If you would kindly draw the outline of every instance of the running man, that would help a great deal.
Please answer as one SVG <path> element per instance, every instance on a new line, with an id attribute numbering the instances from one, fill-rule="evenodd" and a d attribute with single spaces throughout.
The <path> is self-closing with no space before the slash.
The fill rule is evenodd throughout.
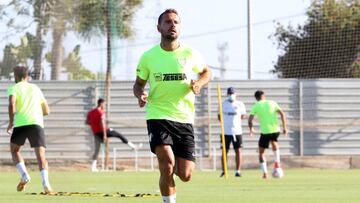
<path id="1" fill-rule="evenodd" d="M 285 113 L 283 111 L 275 101 L 266 100 L 265 94 L 262 90 L 255 91 L 255 97 L 257 101 L 252 107 L 248 121 L 250 132 L 250 136 L 254 135 L 255 131 L 253 127 L 253 122 L 254 116 L 257 116 L 260 124 L 261 134 L 259 142 L 259 160 L 261 169 L 263 173 L 263 178 L 267 180 L 268 176 L 267 165 L 265 157 L 265 150 L 269 147 L 270 142 L 274 153 L 275 162 L 274 164 L 274 168 L 280 168 L 280 152 L 278 142 L 278 138 L 280 134 L 280 129 L 278 121 L 278 114 L 280 115 L 282 123 L 283 133 L 287 136 L 288 131 L 287 129 Z"/>
<path id="2" fill-rule="evenodd" d="M 242 121 L 246 116 L 246 108 L 243 102 L 236 100 L 236 95 L 235 90 L 232 86 L 227 89 L 227 98 L 222 104 L 223 113 L 223 117 L 225 136 L 225 141 L 226 157 L 230 147 L 231 142 L 235 151 L 235 160 L 236 162 L 235 177 L 241 177 L 241 173 L 240 170 L 241 166 L 242 158 L 241 150 L 243 141 L 242 140 Z M 224 177 L 224 163 L 222 162 L 223 171 L 219 177 Z"/>
<path id="3" fill-rule="evenodd" d="M 97 102 L 97 107 L 88 112 L 87 117 L 86 124 L 88 124 L 91 128 L 94 135 L 95 150 L 92 159 L 91 171 L 94 172 L 98 172 L 97 165 L 98 154 L 99 154 L 101 143 L 108 142 L 108 138 L 113 137 L 119 138 L 122 142 L 126 144 L 133 149 L 141 148 L 141 144 L 137 145 L 134 144 L 130 141 L 124 136 L 111 128 L 108 128 L 106 123 L 105 108 L 106 108 L 105 104 L 105 100 L 100 98 Z"/>
<path id="4" fill-rule="evenodd" d="M 28 82 L 28 68 L 22 66 L 18 66 L 14 68 L 15 85 L 8 88 L 9 104 L 8 108 L 9 120 L 7 131 L 11 135 L 10 144 L 10 149 L 13 161 L 16 165 L 17 169 L 21 175 L 21 179 L 17 187 L 17 191 L 23 191 L 27 183 L 30 183 L 30 177 L 27 171 L 24 160 L 20 152 L 21 146 L 23 146 L 27 138 L 28 139 L 32 148 L 34 148 L 42 180 L 42 183 L 45 193 L 52 193 L 52 189 L 49 182 L 48 173 L 48 163 L 45 157 L 45 149 L 46 145 L 45 140 L 43 116 L 49 114 L 50 110 L 43 94 L 39 87 Z"/>
<path id="5" fill-rule="evenodd" d="M 194 106 L 195 96 L 199 94 L 202 87 L 208 83 L 211 77 L 210 71 L 198 52 L 178 40 L 181 24 L 178 12 L 174 9 L 167 9 L 159 16 L 157 28 L 161 36 L 161 42 L 143 54 L 139 62 L 137 69 L 137 78 L 134 85 L 134 94 L 138 99 L 139 106 L 143 108 L 146 104 L 146 113 L 147 125 L 150 142 L 151 151 L 156 154 L 159 163 L 160 177 L 159 185 L 164 203 L 176 203 L 176 189 L 173 175 L 176 174 L 182 181 L 186 182 L 190 180 L 195 166 L 195 146 L 193 125 L 194 121 L 195 105 Z M 150 90 L 149 94 L 143 90 L 148 80 L 150 86 Z M 200 76 L 198 80 L 194 80 L 190 77 L 195 73 Z"/>

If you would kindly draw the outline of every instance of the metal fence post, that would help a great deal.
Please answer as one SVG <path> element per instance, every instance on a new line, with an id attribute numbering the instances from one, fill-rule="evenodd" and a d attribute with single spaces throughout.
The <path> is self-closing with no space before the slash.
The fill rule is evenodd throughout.
<path id="1" fill-rule="evenodd" d="M 99 97 L 99 89 L 96 83 L 93 89 L 94 90 L 94 94 L 93 103 L 95 106 L 97 104 L 97 100 Z"/>
<path id="2" fill-rule="evenodd" d="M 299 81 L 299 155 L 302 156 L 304 155 L 304 136 L 303 119 L 303 83 L 300 79 Z"/>
<path id="3" fill-rule="evenodd" d="M 134 159 L 135 158 L 134 162 L 135 160 L 135 171 L 138 171 L 139 170 L 138 163 L 138 149 L 134 149 L 134 157 L 135 155 Z"/>
<path id="4" fill-rule="evenodd" d="M 117 169 L 117 165 L 116 161 L 117 157 L 115 156 L 117 156 L 116 152 L 116 148 L 113 148 L 113 171 L 116 171 Z"/>
<path id="5" fill-rule="evenodd" d="M 217 162 L 216 164 L 217 160 L 217 152 L 216 147 L 213 147 L 212 151 L 213 149 L 213 170 L 216 171 L 217 167 Z"/>
<path id="6" fill-rule="evenodd" d="M 207 97 L 208 107 L 208 149 L 209 157 L 211 157 L 212 149 L 211 151 L 212 147 L 211 132 L 211 85 L 212 84 L 208 83 L 207 90 L 207 95 L 208 99 Z"/>

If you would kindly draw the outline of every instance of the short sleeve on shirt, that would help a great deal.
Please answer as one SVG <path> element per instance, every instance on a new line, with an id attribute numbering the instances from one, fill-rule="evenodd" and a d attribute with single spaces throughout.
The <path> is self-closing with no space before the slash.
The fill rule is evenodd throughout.
<path id="1" fill-rule="evenodd" d="M 276 111 L 280 111 L 281 109 L 277 102 L 273 102 L 273 103 L 275 110 Z"/>
<path id="2" fill-rule="evenodd" d="M 38 90 L 38 95 L 40 99 L 41 104 L 46 103 L 46 100 L 40 88 L 36 86 L 37 92 Z"/>
<path id="3" fill-rule="evenodd" d="M 246 113 L 246 107 L 244 103 L 240 103 L 241 109 L 241 115 L 245 115 Z"/>
<path id="4" fill-rule="evenodd" d="M 16 96 L 15 93 L 14 86 L 12 86 L 7 89 L 7 94 L 9 97 L 13 95 Z"/>
<path id="5" fill-rule="evenodd" d="M 105 119 L 105 113 L 103 112 L 100 113 L 100 118 L 103 119 Z"/>
<path id="6" fill-rule="evenodd" d="M 256 115 L 257 111 L 257 105 L 256 104 L 251 108 L 250 115 Z"/>
<path id="7" fill-rule="evenodd" d="M 144 80 L 148 80 L 149 76 L 149 70 L 146 64 L 147 64 L 147 58 L 145 54 L 144 53 L 140 59 L 136 72 L 136 74 L 140 79 Z"/>
<path id="8" fill-rule="evenodd" d="M 194 61 L 194 65 L 192 69 L 195 73 L 199 73 L 203 72 L 204 68 L 207 66 L 203 58 L 200 54 L 200 53 L 194 50 L 193 49 L 193 53 L 192 56 Z"/>

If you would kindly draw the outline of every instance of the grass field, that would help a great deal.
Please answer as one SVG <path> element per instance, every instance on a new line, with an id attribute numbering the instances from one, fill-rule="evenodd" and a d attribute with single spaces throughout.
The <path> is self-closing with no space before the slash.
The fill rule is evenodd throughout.
<path id="1" fill-rule="evenodd" d="M 248 170 L 243 171 L 243 177 L 239 178 L 233 177 L 232 171 L 228 180 L 218 178 L 219 172 L 195 172 L 193 179 L 190 183 L 182 183 L 177 178 L 177 203 L 233 203 L 237 202 L 246 203 L 259 203 L 264 202 L 287 203 L 337 203 L 341 202 L 352 203 L 356 203 L 360 202 L 360 170 L 323 170 L 304 169 L 300 170 L 286 170 L 284 179 L 270 179 L 265 181 L 260 178 L 260 171 Z M 140 193 L 149 193 L 158 194 L 158 172 L 113 172 L 101 173 L 79 172 L 52 172 L 50 176 L 54 191 L 71 192 L 113 193 L 117 192 L 129 194 Z M 42 191 L 39 174 L 36 172 L 31 172 L 32 180 L 24 192 L 20 193 L 15 190 L 18 179 L 18 174 L 14 172 L 0 172 L 0 203 L 28 203 L 32 202 L 41 203 L 49 202 L 54 203 L 68 202 L 75 203 L 102 203 L 100 202 L 113 203 L 123 202 L 130 203 L 161 203 L 160 197 L 135 198 L 113 197 L 81 197 L 38 196 L 28 195 L 25 193 L 38 192 Z"/>

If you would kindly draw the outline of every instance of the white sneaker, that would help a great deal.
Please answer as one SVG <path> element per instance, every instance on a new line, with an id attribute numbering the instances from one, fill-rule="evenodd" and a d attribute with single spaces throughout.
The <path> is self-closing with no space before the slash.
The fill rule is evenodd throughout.
<path id="1" fill-rule="evenodd" d="M 51 187 L 50 185 L 46 185 L 48 186 L 44 186 L 44 193 L 48 195 L 53 195 L 54 193 L 54 192 Z"/>
<path id="2" fill-rule="evenodd" d="M 24 190 L 26 186 L 26 184 L 30 182 L 30 176 L 27 174 L 23 174 L 21 179 L 17 186 L 17 191 L 20 192 Z"/>
<path id="3" fill-rule="evenodd" d="M 92 168 L 91 171 L 92 172 L 98 172 L 100 171 L 96 168 Z"/>

